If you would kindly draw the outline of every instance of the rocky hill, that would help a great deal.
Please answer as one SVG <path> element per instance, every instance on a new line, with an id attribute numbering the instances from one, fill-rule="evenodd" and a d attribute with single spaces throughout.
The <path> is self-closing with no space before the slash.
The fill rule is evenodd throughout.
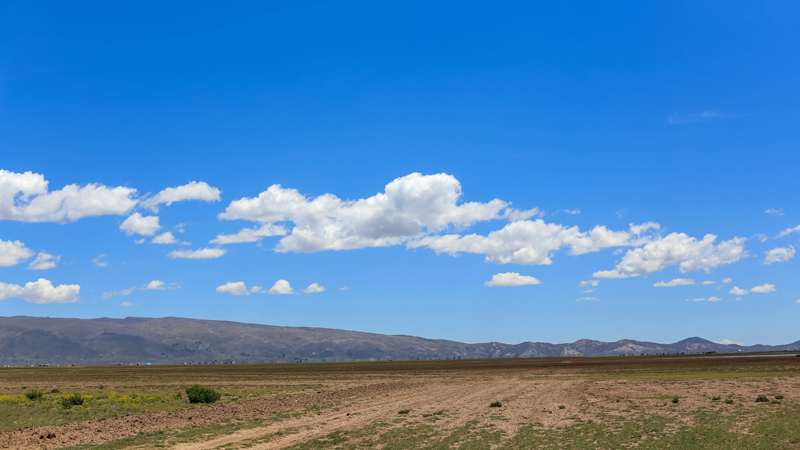
<path id="1" fill-rule="evenodd" d="M 93 365 L 122 364 L 151 362 L 155 364 L 181 364 L 185 362 L 235 362 L 239 363 L 433 359 L 565 356 L 601 356 L 625 354 L 681 353 L 714 351 L 720 353 L 791 350 L 800 349 L 800 341 L 780 346 L 756 345 L 752 346 L 722 345 L 700 338 L 690 338 L 671 344 L 662 344 L 630 340 L 604 342 L 584 339 L 572 343 L 558 344 L 526 342 L 514 345 L 494 342 L 473 344 L 400 335 L 387 335 L 323 328 L 287 327 L 169 317 L 165 318 L 85 319 L 67 319 L 18 316 L 0 318 L 0 365 L 61 364 Z"/>

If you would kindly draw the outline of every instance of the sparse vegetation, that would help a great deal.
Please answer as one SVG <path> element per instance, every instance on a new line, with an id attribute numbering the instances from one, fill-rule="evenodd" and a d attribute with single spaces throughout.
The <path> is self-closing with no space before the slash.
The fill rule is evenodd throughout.
<path id="1" fill-rule="evenodd" d="M 490 404 L 490 407 L 498 407 L 496 408 L 502 407 L 502 403 L 499 401 L 495 401 Z"/>
<path id="2" fill-rule="evenodd" d="M 734 400 L 732 399 L 726 399 L 725 402 L 727 404 L 733 404 L 734 402 Z"/>
<path id="3" fill-rule="evenodd" d="M 56 394 L 56 393 L 60 393 L 60 390 L 56 388 L 55 388 L 51 390 L 51 393 Z"/>
<path id="4" fill-rule="evenodd" d="M 679 403 L 679 398 L 678 396 L 674 396 L 671 401 L 672 401 L 673 404 L 675 404 Z"/>
<path id="5" fill-rule="evenodd" d="M 761 395 L 756 398 L 755 402 L 761 403 L 762 402 L 767 402 L 771 401 L 766 397 L 768 396 Z"/>
<path id="6" fill-rule="evenodd" d="M 712 401 L 717 401 L 721 400 L 721 397 L 719 396 L 714 396 L 713 398 L 712 396 Z"/>
<path id="7" fill-rule="evenodd" d="M 780 400 L 784 399 L 784 396 L 782 395 L 775 395 L 775 399 Z"/>
<path id="8" fill-rule="evenodd" d="M 558 408 L 562 410 L 566 408 L 566 406 L 564 405 L 559 405 Z"/>
<path id="9" fill-rule="evenodd" d="M 398 411 L 398 414 L 402 415 L 406 415 L 410 413 L 412 411 L 408 409 L 403 409 L 405 410 Z"/>
<path id="10" fill-rule="evenodd" d="M 210 388 L 205 387 L 196 385 L 186 389 L 187 397 L 190 403 L 213 403 L 217 401 L 221 398 L 221 394 Z"/>

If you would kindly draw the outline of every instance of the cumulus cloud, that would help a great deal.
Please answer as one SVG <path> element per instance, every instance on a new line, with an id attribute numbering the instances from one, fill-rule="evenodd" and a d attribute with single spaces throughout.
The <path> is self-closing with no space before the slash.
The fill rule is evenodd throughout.
<path id="1" fill-rule="evenodd" d="M 142 239 L 134 240 L 134 242 L 136 245 L 140 245 L 144 243 L 145 241 L 145 239 L 144 238 L 140 238 Z"/>
<path id="2" fill-rule="evenodd" d="M 127 289 L 105 292 L 101 295 L 101 299 L 105 300 L 112 297 L 119 296 L 124 296 L 131 295 L 134 291 L 137 288 L 133 287 Z"/>
<path id="3" fill-rule="evenodd" d="M 744 346 L 744 342 L 736 342 L 731 340 L 725 339 L 724 339 L 720 341 L 716 341 L 715 343 L 725 345 L 733 345 Z"/>
<path id="4" fill-rule="evenodd" d="M 173 259 L 179 258 L 186 259 L 214 259 L 222 256 L 228 251 L 224 249 L 214 248 L 202 248 L 204 249 L 192 250 L 175 250 L 166 255 L 167 257 Z"/>
<path id="5" fill-rule="evenodd" d="M 714 296 L 710 297 L 709 297 L 707 301 L 712 302 L 714 302 L 722 300 L 721 298 Z"/>
<path id="6" fill-rule="evenodd" d="M 727 284 L 732 282 L 732 279 L 730 278 L 725 278 L 722 280 L 722 284 Z"/>
<path id="7" fill-rule="evenodd" d="M 168 206 L 175 202 L 191 200 L 200 200 L 208 202 L 219 201 L 221 200 L 220 196 L 221 192 L 218 188 L 213 187 L 204 182 L 199 182 L 193 181 L 185 185 L 172 188 L 167 188 L 159 192 L 155 195 L 143 201 L 142 206 L 154 212 L 158 212 L 160 204 L 165 204 Z"/>
<path id="8" fill-rule="evenodd" d="M 800 225 L 797 226 L 792 228 L 788 228 L 780 232 L 776 237 L 777 238 L 781 238 L 793 233 L 800 232 Z"/>
<path id="9" fill-rule="evenodd" d="M 696 298 L 692 299 L 692 301 L 697 302 L 705 301 L 705 298 Z M 689 299 L 686 300 L 689 301 Z"/>
<path id="10" fill-rule="evenodd" d="M 688 285 L 694 285 L 695 281 L 692 279 L 681 278 L 677 278 L 667 282 L 661 281 L 654 284 L 655 287 L 668 287 Z"/>
<path id="11" fill-rule="evenodd" d="M 510 272 L 506 273 L 499 273 L 494 275 L 491 280 L 484 283 L 485 286 L 496 287 L 514 286 L 535 285 L 540 284 L 541 281 L 531 276 L 524 276 L 514 272 Z"/>
<path id="12" fill-rule="evenodd" d="M 240 281 L 236 282 L 229 282 L 216 288 L 216 293 L 227 293 L 233 295 L 241 296 L 245 296 L 250 294 L 250 292 L 247 288 L 244 282 Z"/>
<path id="13" fill-rule="evenodd" d="M 795 248 L 792 246 L 788 247 L 778 247 L 765 252 L 766 256 L 763 264 L 768 265 L 777 262 L 783 262 L 788 261 L 794 257 L 795 253 Z"/>
<path id="14" fill-rule="evenodd" d="M 91 184 L 81 187 L 75 184 L 68 185 L 59 190 L 49 191 L 48 184 L 43 175 L 30 172 L 16 173 L 0 169 L 0 220 L 13 220 L 25 222 L 56 222 L 60 223 L 71 222 L 87 217 L 105 215 L 124 215 L 136 206 L 138 201 L 134 198 L 137 191 L 131 188 L 121 187 L 108 187 L 101 184 Z"/>
<path id="15" fill-rule="evenodd" d="M 264 288 L 260 286 L 253 286 L 250 290 L 251 293 L 262 293 L 262 292 Z"/>
<path id="16" fill-rule="evenodd" d="M 288 229 L 283 226 L 271 224 L 265 224 L 257 228 L 246 228 L 241 230 L 237 233 L 228 235 L 224 234 L 219 234 L 209 243 L 218 244 L 246 243 L 260 241 L 265 237 L 276 236 L 284 236 L 288 233 Z"/>
<path id="17" fill-rule="evenodd" d="M 664 270 L 668 266 L 677 265 L 682 273 L 700 270 L 708 272 L 712 269 L 724 265 L 734 263 L 747 255 L 743 247 L 744 239 L 738 237 L 715 244 L 717 236 L 708 234 L 700 241 L 683 233 L 671 233 L 665 237 L 649 242 L 642 247 L 629 250 L 614 270 L 594 272 L 593 276 L 600 278 L 625 278 L 646 275 Z"/>
<path id="18" fill-rule="evenodd" d="M 165 282 L 158 280 L 153 280 L 144 287 L 143 290 L 163 290 L 168 289 L 165 287 L 166 283 Z"/>
<path id="19" fill-rule="evenodd" d="M 659 224 L 651 223 L 639 225 L 631 225 L 631 231 L 612 231 L 603 226 L 598 226 L 587 232 L 582 232 L 576 227 L 566 227 L 539 219 L 513 222 L 499 230 L 491 232 L 486 236 L 476 235 L 450 235 L 430 236 L 407 243 L 409 248 L 426 247 L 430 248 L 438 254 L 445 253 L 455 256 L 458 252 L 484 254 L 486 261 L 503 264 L 510 263 L 529 265 L 552 265 L 551 253 L 563 247 L 569 247 L 567 254 L 576 255 L 599 251 L 611 247 L 640 245 L 650 239 L 639 234 L 646 231 L 659 228 Z"/>
<path id="20" fill-rule="evenodd" d="M 21 299 L 31 303 L 41 304 L 52 303 L 70 303 L 79 301 L 80 286 L 76 284 L 74 285 L 68 285 L 64 284 L 55 286 L 47 279 L 41 278 L 34 282 L 29 282 L 22 286 L 14 284 L 0 282 L 0 300 L 4 300 L 12 297 Z"/>
<path id="21" fill-rule="evenodd" d="M 302 291 L 307 294 L 324 292 L 325 288 L 317 283 L 312 283 L 312 284 L 307 287 L 307 288 Z"/>
<path id="22" fill-rule="evenodd" d="M 37 255 L 36 259 L 29 264 L 28 269 L 35 270 L 45 270 L 57 267 L 57 262 L 60 260 L 61 256 L 56 256 L 43 252 L 41 252 Z"/>
<path id="23" fill-rule="evenodd" d="M 94 259 L 92 259 L 92 263 L 99 267 L 107 267 L 108 265 L 109 264 L 101 259 L 105 257 L 108 255 L 102 254 L 101 255 Z"/>
<path id="24" fill-rule="evenodd" d="M 293 294 L 295 293 L 290 285 L 288 281 L 282 279 L 277 281 L 269 291 L 268 290 L 269 294 L 278 295 Z"/>
<path id="25" fill-rule="evenodd" d="M 749 291 L 745 289 L 737 288 L 739 287 L 735 286 L 729 291 L 730 294 L 737 295 L 744 295 L 748 293 Z"/>
<path id="26" fill-rule="evenodd" d="M 775 215 L 780 215 L 780 216 L 784 215 L 783 208 L 779 208 L 775 209 L 776 208 L 771 208 L 765 211 L 766 214 Z"/>
<path id="27" fill-rule="evenodd" d="M 0 238 L 0 267 L 12 267 L 33 256 L 35 252 L 29 248 L 26 247 L 25 244 L 20 241 L 4 241 Z"/>
<path id="28" fill-rule="evenodd" d="M 775 285 L 769 284 L 763 284 L 765 285 L 758 286 L 751 288 L 749 292 L 752 293 L 767 293 L 774 292 L 775 290 Z"/>
<path id="29" fill-rule="evenodd" d="M 120 226 L 120 230 L 124 231 L 126 235 L 131 236 L 135 234 L 146 236 L 153 236 L 161 227 L 159 224 L 159 216 L 142 216 L 142 214 L 137 212 L 128 217 Z"/>
<path id="30" fill-rule="evenodd" d="M 157 236 L 152 239 L 152 243 L 159 244 L 173 244 L 190 245 L 190 242 L 182 242 L 175 238 L 172 232 L 168 231 Z"/>
<path id="31" fill-rule="evenodd" d="M 126 307 L 135 306 L 141 306 L 141 304 L 136 304 L 129 302 L 125 301 L 127 302 L 124 302 L 120 303 L 120 306 Z"/>
<path id="32" fill-rule="evenodd" d="M 712 285 L 716 283 L 716 281 L 708 280 L 707 281 L 703 281 L 702 285 Z"/>
<path id="33" fill-rule="evenodd" d="M 312 252 L 324 250 L 342 250 L 399 245 L 412 238 L 453 228 L 459 230 L 478 222 L 496 219 L 523 220 L 539 213 L 538 209 L 523 211 L 509 208 L 509 203 L 498 199 L 487 202 L 461 202 L 462 193 L 461 186 L 456 178 L 448 174 L 424 175 L 414 173 L 397 179 L 386 185 L 384 192 L 365 199 L 343 200 L 332 194 L 326 194 L 313 198 L 307 197 L 296 190 L 274 185 L 254 198 L 244 198 L 232 202 L 218 217 L 223 220 L 241 219 L 266 224 L 281 222 L 294 222 L 294 227 L 288 235 L 280 240 L 276 248 L 278 252 Z"/>

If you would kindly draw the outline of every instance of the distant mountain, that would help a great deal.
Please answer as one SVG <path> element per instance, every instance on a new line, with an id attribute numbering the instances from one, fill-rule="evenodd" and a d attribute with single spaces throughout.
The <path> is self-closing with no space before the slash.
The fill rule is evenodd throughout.
<path id="1" fill-rule="evenodd" d="M 249 363 L 302 361 L 307 362 L 331 361 L 493 358 L 557 356 L 605 356 L 625 354 L 681 353 L 714 351 L 720 353 L 793 350 L 800 349 L 800 341 L 781 346 L 756 345 L 752 346 L 725 345 L 694 337 L 672 344 L 662 344 L 630 340 L 605 342 L 583 339 L 573 343 L 559 344 L 526 342 L 514 345 L 493 342 L 473 344 L 400 335 L 389 335 L 321 328 L 287 327 L 179 318 L 66 319 L 17 316 L 0 318 L 0 365 L 59 364 L 96 365 L 141 363 L 180 364 L 186 362 Z"/>

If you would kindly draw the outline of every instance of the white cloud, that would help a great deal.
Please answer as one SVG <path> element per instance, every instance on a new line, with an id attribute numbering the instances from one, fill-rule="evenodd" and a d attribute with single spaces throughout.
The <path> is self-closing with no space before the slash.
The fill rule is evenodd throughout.
<path id="1" fill-rule="evenodd" d="M 190 200 L 201 200 L 209 202 L 221 200 L 220 195 L 222 191 L 203 182 L 193 181 L 185 185 L 172 188 L 167 188 L 161 191 L 154 196 L 143 201 L 142 206 L 154 212 L 158 212 L 159 205 L 164 204 L 168 206 L 175 202 Z"/>
<path id="2" fill-rule="evenodd" d="M 157 236 L 152 239 L 152 243 L 159 244 L 173 244 L 190 245 L 190 242 L 182 242 L 175 238 L 172 232 L 168 231 Z"/>
<path id="3" fill-rule="evenodd" d="M 572 209 L 574 210 L 567 209 L 563 209 L 557 211 L 552 214 L 554 216 L 560 212 L 563 212 L 572 215 L 576 215 L 581 214 L 581 211 L 578 209 Z"/>
<path id="4" fill-rule="evenodd" d="M 767 236 L 763 234 L 759 233 L 752 236 L 757 239 L 761 242 L 765 242 L 769 240 L 768 236 Z"/>
<path id="5" fill-rule="evenodd" d="M 112 297 L 117 296 L 124 296 L 131 295 L 136 288 L 132 287 L 131 288 L 115 291 L 105 292 L 101 295 L 101 299 L 105 300 Z"/>
<path id="6" fill-rule="evenodd" d="M 127 302 L 124 302 L 120 303 L 120 306 L 126 307 L 135 306 L 141 306 L 141 304 L 136 304 L 129 302 L 125 301 Z"/>
<path id="7" fill-rule="evenodd" d="M 276 250 L 280 252 L 312 252 L 324 250 L 341 250 L 398 245 L 410 239 L 452 228 L 463 229 L 477 222 L 498 219 L 520 220 L 539 214 L 537 209 L 522 211 L 509 208 L 507 202 L 497 199 L 484 203 L 477 202 L 459 203 L 462 196 L 461 185 L 455 177 L 447 174 L 424 175 L 415 173 L 396 179 L 387 185 L 384 192 L 365 199 L 343 200 L 330 193 L 313 198 L 307 197 L 296 190 L 274 185 L 254 198 L 245 198 L 231 202 L 219 218 L 225 220 L 241 219 L 262 223 L 291 222 L 295 225 L 290 234 L 279 241 Z"/>
<path id="8" fill-rule="evenodd" d="M 494 275 L 491 280 L 484 283 L 485 286 L 496 287 L 516 286 L 533 285 L 541 284 L 541 281 L 531 276 L 524 276 L 514 272 L 509 272 L 507 273 L 499 273 Z"/>
<path id="9" fill-rule="evenodd" d="M 777 262 L 784 262 L 789 260 L 793 258 L 795 254 L 795 248 L 791 245 L 788 247 L 778 247 L 765 252 L 766 256 L 763 264 L 768 265 Z"/>
<path id="10" fill-rule="evenodd" d="M 775 290 L 775 285 L 769 284 L 765 284 L 763 285 L 754 287 L 750 289 L 750 293 L 767 293 L 774 292 Z"/>
<path id="11" fill-rule="evenodd" d="M 692 300 L 692 301 L 697 302 L 705 301 L 705 299 L 703 298 L 695 298 L 693 299 Z M 688 299 L 687 300 L 688 302 Z"/>
<path id="12" fill-rule="evenodd" d="M 216 290 L 217 293 L 227 293 L 232 295 L 243 296 L 249 295 L 250 291 L 246 287 L 244 282 L 238 281 L 240 282 L 229 282 L 224 285 L 217 287 Z"/>
<path id="13" fill-rule="evenodd" d="M 592 279 L 593 280 L 589 280 L 581 281 L 579 284 L 580 287 L 589 287 L 589 286 L 593 287 L 597 287 L 599 284 L 600 280 Z"/>
<path id="14" fill-rule="evenodd" d="M 0 267 L 12 267 L 35 255 L 35 251 L 28 248 L 20 241 L 4 241 L 0 238 Z"/>
<path id="15" fill-rule="evenodd" d="M 676 113 L 671 116 L 667 117 L 667 122 L 670 124 L 685 124 L 702 122 L 723 117 L 722 113 L 712 110 L 706 110 L 698 113 Z"/>
<path id="16" fill-rule="evenodd" d="M 722 300 L 721 298 L 714 296 L 710 297 L 708 299 L 709 302 L 714 302 Z"/>
<path id="17" fill-rule="evenodd" d="M 312 283 L 312 284 L 307 287 L 309 288 L 304 289 L 303 292 L 307 294 L 314 293 L 324 292 L 325 288 L 317 283 Z"/>
<path id="18" fill-rule="evenodd" d="M 56 191 L 48 191 L 48 184 L 43 175 L 30 172 L 16 173 L 0 169 L 0 220 L 13 220 L 25 222 L 72 222 L 85 217 L 105 215 L 124 215 L 136 206 L 138 201 L 134 198 L 137 191 L 131 188 L 121 187 L 110 188 L 100 184 L 89 184 L 83 187 L 73 184 Z"/>
<path id="19" fill-rule="evenodd" d="M 780 216 L 784 215 L 783 208 L 773 209 L 775 208 L 771 208 L 765 211 L 766 214 L 775 215 L 780 215 Z"/>
<path id="20" fill-rule="evenodd" d="M 715 343 L 725 345 L 733 345 L 744 346 L 744 342 L 736 342 L 726 339 L 724 339 L 720 341 L 716 341 Z"/>
<path id="21" fill-rule="evenodd" d="M 655 287 L 669 287 L 689 285 L 694 285 L 695 281 L 692 279 L 681 278 L 677 278 L 667 282 L 661 281 L 654 284 Z"/>
<path id="22" fill-rule="evenodd" d="M 102 254 L 101 255 L 91 261 L 97 266 L 100 267 L 107 267 L 108 263 L 104 261 L 102 261 L 102 258 L 106 257 L 108 255 Z"/>
<path id="23" fill-rule="evenodd" d="M 339 290 L 345 291 L 350 290 L 347 286 L 343 286 L 345 287 L 340 287 Z"/>
<path id="24" fill-rule="evenodd" d="M 273 224 L 265 224 L 257 228 L 244 228 L 237 233 L 228 235 L 224 234 L 219 234 L 209 243 L 221 244 L 246 243 L 260 241 L 265 237 L 276 236 L 284 236 L 288 233 L 288 229 L 283 226 L 277 226 Z"/>
<path id="25" fill-rule="evenodd" d="M 36 259 L 29 264 L 28 269 L 35 270 L 45 270 L 57 267 L 57 262 L 60 261 L 61 256 L 54 256 L 44 252 L 40 252 L 37 256 Z"/>
<path id="26" fill-rule="evenodd" d="M 749 291 L 745 289 L 737 288 L 739 287 L 735 286 L 729 291 L 730 294 L 737 295 L 744 295 L 748 293 Z"/>
<path id="27" fill-rule="evenodd" d="M 41 304 L 52 303 L 70 303 L 79 301 L 80 285 L 67 285 L 63 284 L 56 287 L 48 280 L 41 278 L 36 281 L 27 283 L 23 286 L 0 282 L 0 301 L 13 297 L 21 299 L 31 303 Z"/>
<path id="28" fill-rule="evenodd" d="M 282 279 L 277 281 L 269 291 L 268 290 L 269 294 L 277 295 L 290 294 L 294 294 L 294 292 L 288 281 Z"/>
<path id="29" fill-rule="evenodd" d="M 646 244 L 640 248 L 629 250 L 614 270 L 597 272 L 592 275 L 599 278 L 625 278 L 646 275 L 664 270 L 668 266 L 677 265 L 682 273 L 700 270 L 708 272 L 714 268 L 735 262 L 747 255 L 743 247 L 744 239 L 737 237 L 714 245 L 717 236 L 708 234 L 700 241 L 683 233 L 671 233 L 665 237 Z"/>
<path id="30" fill-rule="evenodd" d="M 143 238 L 136 240 L 133 242 L 137 245 L 140 245 L 144 243 L 145 241 L 145 239 Z"/>
<path id="31" fill-rule="evenodd" d="M 703 281 L 702 285 L 712 285 L 716 283 L 716 281 L 708 280 L 707 281 Z"/>
<path id="32" fill-rule="evenodd" d="M 513 222 L 499 230 L 491 232 L 486 236 L 472 235 L 452 235 L 430 236 L 408 243 L 409 249 L 425 246 L 430 248 L 438 254 L 445 253 L 454 256 L 460 252 L 482 254 L 486 255 L 486 261 L 503 264 L 510 263 L 529 265 L 551 265 L 551 253 L 563 247 L 569 247 L 568 254 L 577 255 L 598 251 L 611 247 L 640 245 L 650 239 L 632 231 L 612 231 L 603 226 L 598 226 L 587 232 L 582 232 L 576 227 L 568 228 L 558 224 L 546 223 L 540 219 L 533 221 L 528 220 Z M 652 229 L 658 229 L 660 225 L 653 223 L 639 225 L 631 225 L 631 230 L 642 232 Z"/>
<path id="33" fill-rule="evenodd" d="M 162 281 L 158 280 L 153 280 L 144 287 L 143 290 L 164 290 L 166 289 L 165 285 L 166 283 Z"/>
<path id="34" fill-rule="evenodd" d="M 727 284 L 732 282 L 732 279 L 730 278 L 725 278 L 722 280 L 722 284 Z"/>
<path id="35" fill-rule="evenodd" d="M 576 299 L 576 301 L 598 301 L 600 300 L 596 297 L 584 297 Z"/>
<path id="36" fill-rule="evenodd" d="M 260 286 L 253 286 L 250 290 L 251 293 L 260 293 L 262 292 L 264 288 Z"/>
<path id="37" fill-rule="evenodd" d="M 222 256 L 228 251 L 224 249 L 212 248 L 205 248 L 197 250 L 175 250 L 166 255 L 167 257 L 173 259 L 179 258 L 188 259 L 214 259 Z"/>
<path id="38" fill-rule="evenodd" d="M 800 232 L 800 225 L 797 226 L 792 228 L 788 228 L 779 233 L 776 237 L 777 238 L 781 238 L 793 233 Z"/>
<path id="39" fill-rule="evenodd" d="M 145 236 L 153 236 L 161 227 L 159 224 L 159 216 L 143 216 L 137 212 L 128 217 L 119 227 L 126 235 L 131 236 L 134 234 L 139 234 Z"/>

